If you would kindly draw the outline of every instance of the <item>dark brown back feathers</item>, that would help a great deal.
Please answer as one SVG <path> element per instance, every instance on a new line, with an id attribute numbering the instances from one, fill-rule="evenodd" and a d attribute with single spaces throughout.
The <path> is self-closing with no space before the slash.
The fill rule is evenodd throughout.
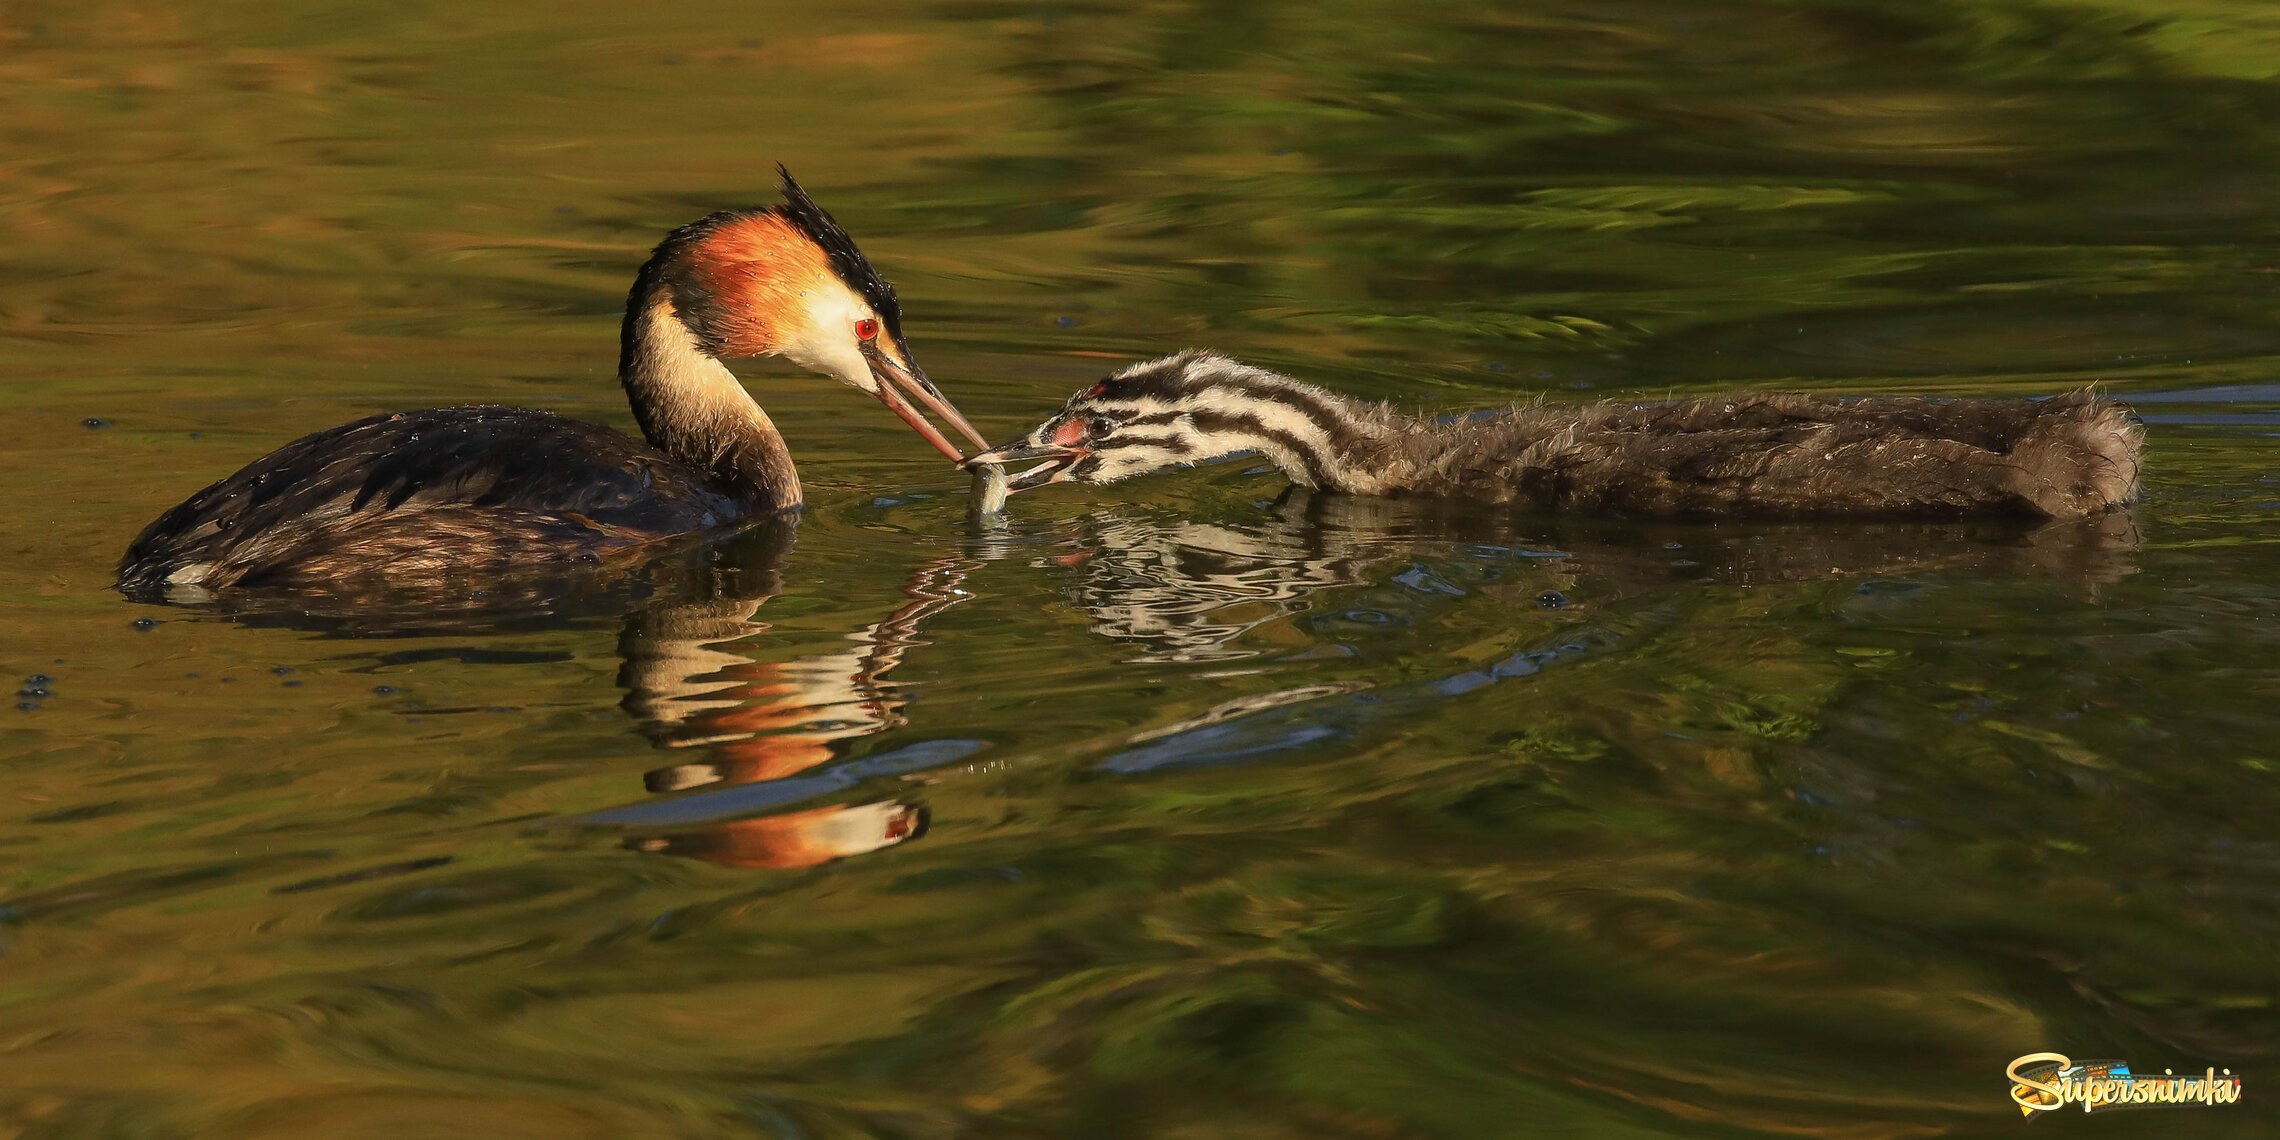
<path id="1" fill-rule="evenodd" d="M 2075 519 L 2117 508 L 2137 497 L 2141 430 L 2123 405 L 2082 390 L 2045 400 L 1891 398 L 1854 400 L 1799 394 L 1753 394 L 1646 405 L 1603 403 L 1584 408 L 1537 405 L 1479 421 L 1384 435 L 1384 467 L 1404 474 L 1402 491 L 1661 517 L 1729 514 L 1754 516 L 2023 514 Z"/>

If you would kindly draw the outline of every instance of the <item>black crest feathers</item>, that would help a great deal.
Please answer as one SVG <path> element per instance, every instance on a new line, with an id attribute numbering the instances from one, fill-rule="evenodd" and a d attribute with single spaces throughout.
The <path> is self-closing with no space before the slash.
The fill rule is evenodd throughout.
<path id="1" fill-rule="evenodd" d="M 896 345 L 903 346 L 899 307 L 893 288 L 881 278 L 846 232 L 830 214 L 812 200 L 785 167 L 778 165 L 784 202 L 773 209 L 798 228 L 825 251 L 834 274 L 850 287 L 860 293 L 879 316 Z"/>

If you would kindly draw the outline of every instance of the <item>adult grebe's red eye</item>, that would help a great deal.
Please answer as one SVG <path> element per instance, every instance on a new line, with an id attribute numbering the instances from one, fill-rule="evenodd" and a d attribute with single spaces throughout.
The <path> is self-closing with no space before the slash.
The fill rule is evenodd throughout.
<path id="1" fill-rule="evenodd" d="M 879 326 L 876 320 L 866 318 L 858 320 L 855 324 L 855 332 L 859 338 L 866 341 L 873 340 L 877 335 Z"/>

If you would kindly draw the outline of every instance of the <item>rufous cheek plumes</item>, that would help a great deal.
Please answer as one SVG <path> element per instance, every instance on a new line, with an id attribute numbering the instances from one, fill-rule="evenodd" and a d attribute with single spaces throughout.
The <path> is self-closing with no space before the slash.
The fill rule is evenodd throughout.
<path id="1" fill-rule="evenodd" d="M 724 319 L 717 330 L 720 356 L 740 357 L 776 353 L 805 331 L 794 326 L 808 319 L 803 293 L 835 282 L 825 252 L 788 220 L 774 213 L 759 213 L 721 227 L 691 253 L 694 274 Z"/>

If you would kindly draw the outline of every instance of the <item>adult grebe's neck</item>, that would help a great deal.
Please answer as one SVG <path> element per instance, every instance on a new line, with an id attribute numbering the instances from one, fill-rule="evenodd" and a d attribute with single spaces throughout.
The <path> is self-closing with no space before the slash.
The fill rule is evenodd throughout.
<path id="1" fill-rule="evenodd" d="M 676 309 L 669 291 L 645 272 L 630 301 L 622 333 L 619 377 L 649 445 L 710 476 L 717 486 L 758 512 L 780 511 L 800 507 L 803 493 L 792 457 L 770 418 L 723 363 L 705 350 Z"/>

